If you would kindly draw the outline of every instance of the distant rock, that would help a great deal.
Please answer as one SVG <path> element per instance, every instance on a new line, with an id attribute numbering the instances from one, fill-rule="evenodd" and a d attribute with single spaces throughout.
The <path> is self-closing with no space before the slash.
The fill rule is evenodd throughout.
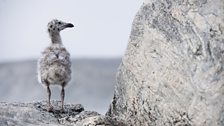
<path id="1" fill-rule="evenodd" d="M 139 126 L 191 126 L 224 126 L 224 0 L 145 0 L 145 1 L 134 20 L 130 37 L 126 53 L 122 60 L 117 76 L 117 82 L 114 97 L 107 115 L 120 118 L 127 121 L 130 125 Z"/>
<path id="2" fill-rule="evenodd" d="M 54 111 L 52 112 L 48 112 L 46 108 L 47 108 L 47 102 L 43 101 L 43 102 L 26 103 L 7 103 L 1 102 L 0 105 L 0 125 L 3 126 L 15 126 L 13 125 L 19 126 L 30 125 L 28 126 L 42 125 L 59 126 L 66 125 L 71 126 L 69 125 L 82 126 L 94 126 L 98 125 L 103 126 L 123 125 L 123 123 L 109 117 L 104 116 L 99 114 L 99 113 L 92 111 L 85 111 L 83 106 L 80 104 L 72 105 L 74 104 L 66 104 L 65 107 L 65 111 L 62 113 L 60 109 L 61 102 L 57 101 L 53 101 L 52 104 L 54 107 Z"/>
<path id="3" fill-rule="evenodd" d="M 115 83 L 115 77 L 117 69 L 121 60 L 120 58 L 115 58 L 111 59 L 72 59 L 72 79 L 70 83 L 66 87 L 65 92 L 66 98 L 65 102 L 74 103 L 82 103 L 86 109 L 96 111 L 102 114 L 104 114 L 107 110 L 113 96 L 114 87 Z M 11 62 L 5 63 L 0 63 L 0 101 L 11 103 L 12 102 L 25 102 L 45 100 L 47 99 L 47 91 L 43 87 L 43 86 L 38 83 L 37 74 L 37 60 L 28 60 L 26 61 Z M 61 87 L 55 86 L 51 86 L 52 95 L 52 99 L 56 100 L 60 99 L 60 95 Z"/>

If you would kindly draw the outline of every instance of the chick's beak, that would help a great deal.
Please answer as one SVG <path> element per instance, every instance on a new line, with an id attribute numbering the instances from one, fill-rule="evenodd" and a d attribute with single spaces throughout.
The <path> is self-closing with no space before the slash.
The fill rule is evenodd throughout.
<path id="1" fill-rule="evenodd" d="M 68 23 L 64 26 L 67 27 L 71 28 L 75 26 L 74 25 L 70 23 Z"/>

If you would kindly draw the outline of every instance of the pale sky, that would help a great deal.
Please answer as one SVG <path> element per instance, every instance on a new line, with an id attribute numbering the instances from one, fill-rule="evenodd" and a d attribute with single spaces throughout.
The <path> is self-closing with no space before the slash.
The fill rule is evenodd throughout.
<path id="1" fill-rule="evenodd" d="M 70 22 L 74 24 L 74 29 L 66 29 L 61 33 L 62 41 L 66 48 L 70 51 L 72 58 L 104 58 L 121 57 L 125 52 L 131 30 L 131 25 L 135 15 L 143 2 L 143 0 L 0 0 L 0 61 L 13 61 L 38 58 L 45 47 L 51 43 L 47 32 L 47 23 L 53 19 L 58 19 L 66 22 Z"/>

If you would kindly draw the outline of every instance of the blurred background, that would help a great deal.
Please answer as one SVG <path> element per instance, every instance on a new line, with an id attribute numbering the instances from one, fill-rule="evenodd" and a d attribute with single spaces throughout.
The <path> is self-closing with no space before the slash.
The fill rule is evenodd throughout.
<path id="1" fill-rule="evenodd" d="M 47 31 L 47 23 L 53 19 L 58 19 L 66 22 L 70 22 L 74 24 L 74 29 L 67 29 L 61 32 L 61 35 L 63 43 L 72 56 L 72 80 L 66 88 L 66 92 L 65 101 L 68 103 L 78 103 L 83 104 L 86 110 L 93 110 L 103 114 L 106 112 L 113 96 L 113 92 L 114 88 L 116 71 L 121 61 L 121 58 L 125 51 L 131 29 L 131 25 L 135 15 L 142 4 L 143 0 L 88 0 L 30 0 L 0 0 L 0 85 L 0 102 L 29 102 L 45 100 L 47 99 L 47 91 L 37 82 L 37 60 L 44 48 L 46 48 L 50 43 Z M 52 87 L 52 100 L 60 100 L 60 87 Z"/>

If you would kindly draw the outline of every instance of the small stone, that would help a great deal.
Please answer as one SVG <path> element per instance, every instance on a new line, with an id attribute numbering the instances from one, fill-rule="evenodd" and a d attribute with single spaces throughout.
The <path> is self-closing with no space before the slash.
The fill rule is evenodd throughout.
<path id="1" fill-rule="evenodd" d="M 76 104 L 71 110 L 75 112 L 80 112 L 84 111 L 84 107 L 80 104 Z"/>

